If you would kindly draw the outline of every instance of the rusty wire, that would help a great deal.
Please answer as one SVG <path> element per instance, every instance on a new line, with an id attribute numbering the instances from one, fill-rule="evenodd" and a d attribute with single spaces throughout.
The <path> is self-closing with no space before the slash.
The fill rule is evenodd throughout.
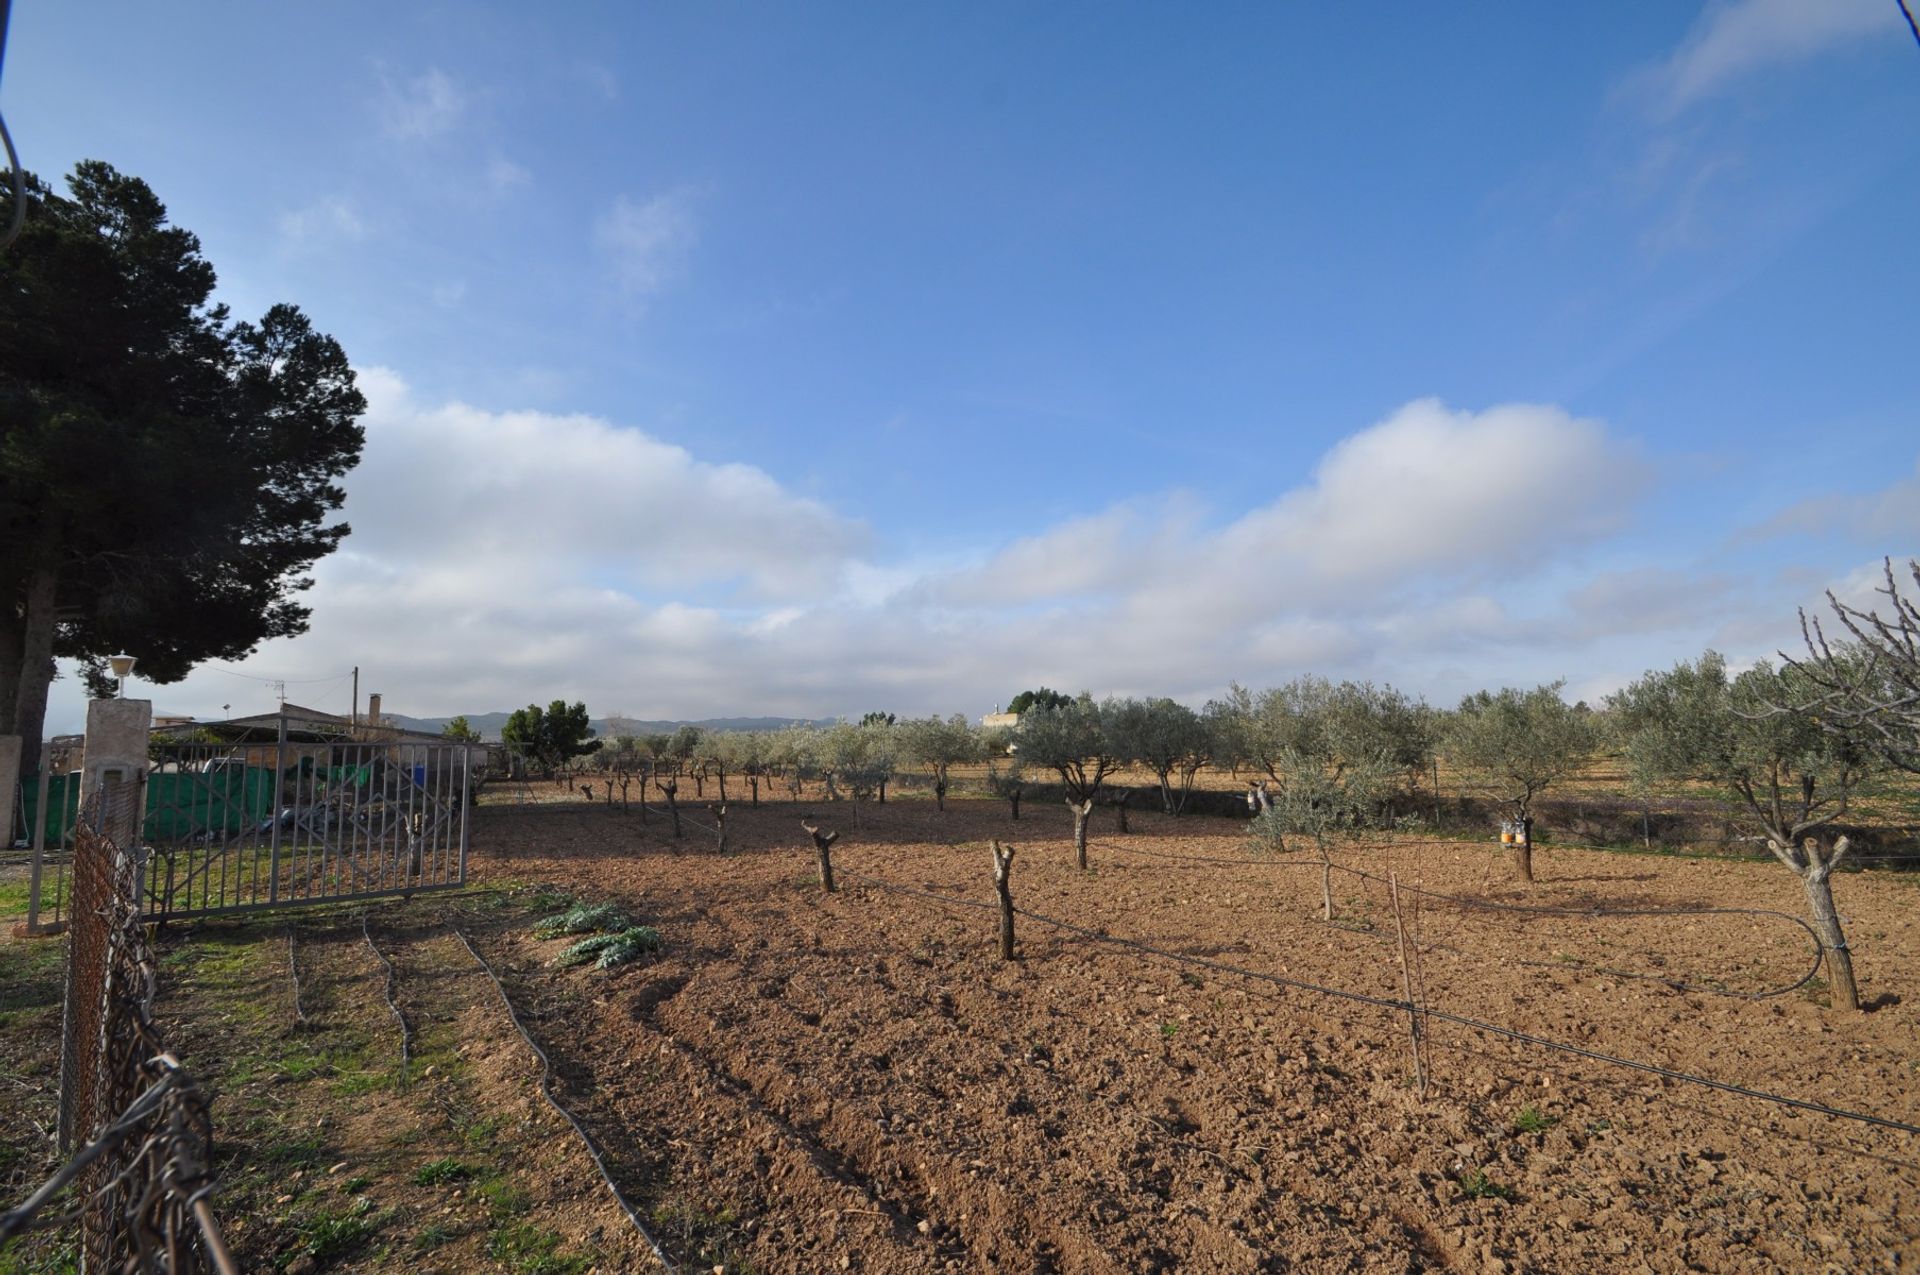
<path id="1" fill-rule="evenodd" d="M 67 1148 L 85 1138 L 70 1160 L 20 1205 L 0 1215 L 0 1239 L 77 1224 L 85 1269 L 136 1274 L 237 1273 L 210 1205 L 212 1133 L 208 1098 L 166 1047 L 153 1018 L 158 964 L 139 917 L 136 858 L 118 843 L 132 843 L 143 789 L 132 782 L 94 793 L 76 829 L 73 911 L 61 1083 L 61 1131 Z"/>

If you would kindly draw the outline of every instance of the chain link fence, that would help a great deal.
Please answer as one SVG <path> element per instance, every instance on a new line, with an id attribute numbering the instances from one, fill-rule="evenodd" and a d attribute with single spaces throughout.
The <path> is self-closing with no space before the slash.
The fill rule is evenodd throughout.
<path id="1" fill-rule="evenodd" d="M 134 846 L 145 793 L 137 781 L 106 784 L 91 795 L 76 824 L 72 877 L 67 992 L 62 1049 L 58 1138 L 72 1158 L 21 1205 L 0 1215 L 0 1245 L 28 1232 L 77 1226 L 82 1271 L 145 1273 L 236 1272 L 208 1200 L 212 1185 L 212 1132 L 208 1098 L 165 1045 L 153 1017 L 158 967 L 141 920 L 137 891 L 141 864 L 123 846 Z"/>

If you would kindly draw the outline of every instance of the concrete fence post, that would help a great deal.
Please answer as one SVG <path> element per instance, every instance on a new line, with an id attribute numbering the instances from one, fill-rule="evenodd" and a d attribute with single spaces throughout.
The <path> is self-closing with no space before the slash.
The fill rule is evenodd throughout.
<path id="1" fill-rule="evenodd" d="M 13 816 L 18 803 L 19 767 L 21 752 L 21 738 L 16 735 L 0 735 L 0 852 L 12 848 L 15 835 Z"/>

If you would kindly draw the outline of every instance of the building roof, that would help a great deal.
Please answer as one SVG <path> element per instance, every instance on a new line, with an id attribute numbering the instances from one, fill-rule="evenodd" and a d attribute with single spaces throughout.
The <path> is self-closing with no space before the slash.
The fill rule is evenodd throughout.
<path id="1" fill-rule="evenodd" d="M 154 728 L 152 735 L 162 739 L 212 738 L 223 743 L 272 743 L 279 739 L 283 719 L 288 742 L 312 743 L 356 740 L 410 742 L 443 741 L 442 735 L 388 726 L 356 725 L 347 717 L 286 702 L 278 711 L 233 718 L 222 721 L 188 722 Z"/>

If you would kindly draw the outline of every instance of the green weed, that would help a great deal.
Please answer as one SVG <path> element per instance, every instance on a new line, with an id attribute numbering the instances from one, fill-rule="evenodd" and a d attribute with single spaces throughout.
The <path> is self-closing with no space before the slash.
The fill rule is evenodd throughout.
<path id="1" fill-rule="evenodd" d="M 443 1224 L 434 1223 L 422 1230 L 413 1240 L 412 1247 L 415 1251 L 426 1252 L 443 1246 L 451 1242 L 458 1236 Z"/>
<path id="2" fill-rule="evenodd" d="M 1535 1133 L 1543 1131 L 1560 1122 L 1558 1117 L 1544 1114 L 1536 1106 L 1528 1105 L 1522 1107 L 1515 1115 L 1513 1126 L 1516 1131 L 1522 1133 Z"/>
<path id="3" fill-rule="evenodd" d="M 593 962 L 598 969 L 607 969 L 631 962 L 642 955 L 658 951 L 661 945 L 660 935 L 650 926 L 629 926 L 616 933 L 603 933 L 573 943 L 554 958 L 554 964 L 565 968 Z"/>
<path id="4" fill-rule="evenodd" d="M 1510 1188 L 1495 1182 L 1481 1169 L 1474 1169 L 1464 1174 L 1457 1180 L 1464 1197 L 1469 1200 L 1490 1198 L 1510 1202 L 1516 1198 L 1516 1193 Z"/>
<path id="5" fill-rule="evenodd" d="M 602 932 L 616 932 L 632 924 L 613 904 L 604 903 L 592 905 L 578 904 L 564 911 L 537 922 L 533 931 L 536 938 L 548 939 L 562 936 Z"/>

